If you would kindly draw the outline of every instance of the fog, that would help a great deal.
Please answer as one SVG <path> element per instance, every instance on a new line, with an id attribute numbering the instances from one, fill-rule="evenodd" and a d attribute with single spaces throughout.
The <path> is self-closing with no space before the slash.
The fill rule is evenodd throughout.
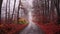
<path id="1" fill-rule="evenodd" d="M 10 18 L 12 16 L 13 8 L 14 8 L 14 2 L 15 0 L 8 0 L 8 3 L 7 0 L 3 0 L 2 9 L 1 11 L 2 11 L 1 13 L 3 13 L 1 14 L 2 16 L 0 17 L 5 18 L 6 15 L 5 14 L 6 14 L 6 8 L 7 8 L 7 13 L 9 13 L 9 9 L 10 9 Z M 25 11 L 27 13 L 33 10 L 31 9 L 33 7 L 33 4 L 32 4 L 33 0 L 21 0 L 21 3 L 23 6 L 22 6 L 24 9 L 22 9 L 20 8 L 20 10 L 19 10 L 19 17 L 21 17 L 21 14 L 22 14 L 22 17 L 27 16 L 27 15 L 25 15 L 25 13 L 24 13 L 24 9 L 27 10 Z M 16 16 L 18 11 L 19 0 L 16 0 L 16 4 L 15 4 L 15 10 L 14 10 L 14 14 Z M 10 2 L 10 8 L 9 8 L 9 2 Z M 6 4 L 7 4 L 7 7 L 6 7 Z M 7 16 L 7 17 L 9 17 Z M 20 5 L 21 6 L 21 5 Z M 8 15 L 8 14 L 7 14 Z"/>

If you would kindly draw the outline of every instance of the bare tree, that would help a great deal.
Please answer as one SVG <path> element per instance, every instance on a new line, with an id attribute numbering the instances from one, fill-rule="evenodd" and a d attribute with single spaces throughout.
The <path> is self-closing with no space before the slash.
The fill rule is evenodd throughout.
<path id="1" fill-rule="evenodd" d="M 58 16 L 60 16 L 59 6 L 60 2 L 59 0 L 55 0 L 54 3 L 55 6 L 57 10 Z"/>
<path id="2" fill-rule="evenodd" d="M 10 0 L 9 1 L 9 8 L 8 17 L 8 21 L 10 24 Z"/>
<path id="3" fill-rule="evenodd" d="M 13 9 L 11 20 L 13 19 L 14 15 L 13 17 L 15 9 L 16 0 L 14 0 L 14 4 Z M 12 21 L 12 22 L 13 22 L 14 21 Z"/>
<path id="4" fill-rule="evenodd" d="M 0 0 L 0 23 L 1 21 L 1 9 L 3 0 Z"/>
<path id="5" fill-rule="evenodd" d="M 5 21 L 7 24 L 7 6 L 8 0 L 7 0 L 6 4 L 6 8 L 5 17 Z"/>
<path id="6" fill-rule="evenodd" d="M 58 21 L 57 19 L 57 24 L 60 24 L 60 8 L 59 3 L 60 5 L 60 0 L 53 0 L 55 7 L 57 11 Z"/>
<path id="7" fill-rule="evenodd" d="M 21 1 L 22 0 L 19 0 L 18 10 L 17 15 L 17 23 L 19 23 L 19 11 L 21 8 L 20 9 Z"/>

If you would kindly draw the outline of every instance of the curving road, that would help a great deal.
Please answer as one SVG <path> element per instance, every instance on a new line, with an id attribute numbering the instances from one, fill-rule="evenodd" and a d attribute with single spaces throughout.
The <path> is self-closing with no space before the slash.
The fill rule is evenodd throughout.
<path id="1" fill-rule="evenodd" d="M 44 34 L 44 32 L 34 23 L 29 23 L 29 25 L 23 30 L 18 34 Z"/>

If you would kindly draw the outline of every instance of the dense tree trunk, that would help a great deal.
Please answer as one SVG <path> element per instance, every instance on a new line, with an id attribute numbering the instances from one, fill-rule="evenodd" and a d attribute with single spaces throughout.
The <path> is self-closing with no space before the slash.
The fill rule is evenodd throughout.
<path id="1" fill-rule="evenodd" d="M 0 23 L 1 21 L 1 9 L 3 0 L 0 0 Z"/>

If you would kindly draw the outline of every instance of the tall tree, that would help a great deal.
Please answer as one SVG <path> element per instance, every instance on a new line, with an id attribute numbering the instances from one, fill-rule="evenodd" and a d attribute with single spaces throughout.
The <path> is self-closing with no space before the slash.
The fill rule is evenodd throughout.
<path id="1" fill-rule="evenodd" d="M 8 21 L 10 24 L 10 0 L 9 1 L 9 8 L 8 17 Z"/>
<path id="2" fill-rule="evenodd" d="M 7 24 L 7 8 L 8 0 L 6 2 L 6 8 L 5 17 L 5 21 Z"/>
<path id="3" fill-rule="evenodd" d="M 18 10 L 17 15 L 17 23 L 19 23 L 19 11 L 21 8 L 20 9 L 21 4 L 21 0 L 19 0 Z"/>
<path id="4" fill-rule="evenodd" d="M 0 0 L 0 23 L 1 21 L 1 9 L 3 0 Z"/>
<path id="5" fill-rule="evenodd" d="M 14 0 L 14 3 L 12 15 L 11 19 L 13 19 L 14 15 L 13 17 L 15 9 L 16 0 Z"/>
<path id="6" fill-rule="evenodd" d="M 60 23 L 60 7 L 59 9 L 60 5 L 59 7 L 60 1 L 60 0 L 54 0 L 54 4 L 57 10 L 58 20 L 57 19 L 58 23 L 59 25 Z"/>

